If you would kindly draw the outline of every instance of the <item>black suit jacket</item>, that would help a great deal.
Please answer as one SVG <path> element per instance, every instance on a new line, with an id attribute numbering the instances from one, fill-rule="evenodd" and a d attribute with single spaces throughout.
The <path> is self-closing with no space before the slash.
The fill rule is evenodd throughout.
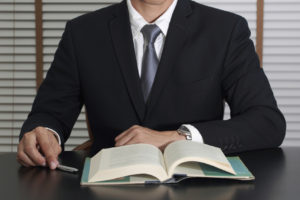
<path id="1" fill-rule="evenodd" d="M 179 0 L 171 20 L 162 55 L 151 93 L 147 103 L 144 103 L 134 50 L 126 1 L 79 17 L 67 22 L 65 30 L 56 53 L 51 67 L 44 81 L 39 90 L 30 113 L 22 128 L 20 136 L 38 126 L 50 127 L 59 133 L 64 143 L 67 139 L 84 103 L 85 104 L 95 141 L 92 148 L 92 152 L 96 152 L 102 148 L 114 146 L 114 138 L 123 131 L 136 124 L 157 130 L 176 130 L 181 124 L 186 123 L 194 125 L 201 133 L 205 143 L 221 147 L 226 153 L 262 148 L 274 147 L 281 144 L 285 135 L 285 120 L 278 108 L 267 78 L 259 65 L 259 61 L 253 43 L 249 38 L 250 33 L 246 20 L 238 15 L 212 8 L 187 0 Z M 230 106 L 232 119 L 224 121 L 223 117 L 225 100 Z"/>

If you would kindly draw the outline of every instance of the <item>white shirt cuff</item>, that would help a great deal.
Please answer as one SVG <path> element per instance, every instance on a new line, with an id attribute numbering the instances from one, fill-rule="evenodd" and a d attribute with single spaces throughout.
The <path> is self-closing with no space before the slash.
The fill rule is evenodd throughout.
<path id="1" fill-rule="evenodd" d="M 201 134 L 198 129 L 193 126 L 189 124 L 183 124 L 183 126 L 187 128 L 191 133 L 192 137 L 192 141 L 198 142 L 203 144 L 204 142 L 203 143 L 203 138 Z"/>
<path id="2" fill-rule="evenodd" d="M 44 128 L 52 132 L 53 132 L 53 133 L 56 137 L 59 143 L 60 146 L 61 144 L 61 140 L 59 134 L 54 130 L 50 128 L 46 127 Z"/>

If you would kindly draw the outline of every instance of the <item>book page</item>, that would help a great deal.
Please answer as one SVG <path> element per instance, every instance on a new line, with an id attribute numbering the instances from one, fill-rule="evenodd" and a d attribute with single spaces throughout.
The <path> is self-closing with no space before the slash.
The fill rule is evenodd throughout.
<path id="1" fill-rule="evenodd" d="M 147 144 L 135 144 L 124 146 L 111 148 L 102 150 L 94 156 L 91 160 L 91 165 L 89 177 L 89 182 L 101 181 L 110 180 L 126 176 L 141 174 L 148 174 L 153 176 L 157 178 L 162 181 L 167 179 L 167 175 L 162 153 L 159 149 L 154 146 Z"/>
<path id="2" fill-rule="evenodd" d="M 178 141 L 170 144 L 166 148 L 164 152 L 164 157 L 167 170 L 169 176 L 172 176 L 174 172 L 179 173 L 180 166 L 177 171 L 175 169 L 179 164 L 190 162 L 198 162 L 210 165 L 218 168 L 230 173 L 235 174 L 235 173 L 229 162 L 223 153 L 220 148 L 214 147 L 209 145 L 203 144 L 196 142 L 184 140 Z M 185 164 L 185 169 L 184 174 L 188 171 Z M 195 171 L 194 166 L 191 170 Z"/>

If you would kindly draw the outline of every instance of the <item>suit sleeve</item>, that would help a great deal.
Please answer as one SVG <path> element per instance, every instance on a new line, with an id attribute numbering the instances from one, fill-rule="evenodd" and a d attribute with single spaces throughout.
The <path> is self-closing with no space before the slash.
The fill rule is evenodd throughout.
<path id="1" fill-rule="evenodd" d="M 68 22 L 57 50 L 54 56 L 54 59 L 45 79 L 41 85 L 35 98 L 32 109 L 22 127 L 19 138 L 21 139 L 24 134 L 39 126 L 47 127 L 54 130 L 59 134 L 62 144 L 67 140 L 82 107 L 82 99 L 80 93 L 80 86 L 79 77 L 74 49 L 74 45 L 72 39 L 70 22 Z"/>
<path id="2" fill-rule="evenodd" d="M 250 39 L 250 31 L 247 22 L 243 17 L 236 24 L 232 32 L 222 72 L 222 87 L 223 95 L 229 106 L 231 111 L 231 119 L 227 120 L 220 120 L 196 123 L 192 124 L 200 131 L 204 141 L 204 143 L 220 147 L 226 153 L 240 152 L 249 150 L 276 147 L 280 145 L 285 137 L 286 125 L 284 117 L 278 108 L 271 88 L 267 78 L 262 68 L 260 68 L 259 60 L 254 47 L 253 43 Z"/>

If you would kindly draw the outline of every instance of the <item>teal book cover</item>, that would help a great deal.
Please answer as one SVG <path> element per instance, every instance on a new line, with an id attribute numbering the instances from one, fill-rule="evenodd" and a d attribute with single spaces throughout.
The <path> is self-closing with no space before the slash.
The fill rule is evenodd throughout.
<path id="1" fill-rule="evenodd" d="M 220 178 L 224 179 L 245 180 L 254 180 L 255 178 L 253 175 L 244 164 L 239 157 L 226 157 L 230 163 L 236 174 L 235 175 L 231 174 L 219 169 L 206 164 L 198 163 L 204 173 L 198 176 L 190 176 L 182 174 L 176 174 L 171 178 L 163 182 L 161 182 L 152 177 L 143 175 L 131 176 L 122 177 L 117 179 L 105 181 L 93 182 L 88 182 L 89 173 L 90 169 L 90 158 L 88 157 L 85 161 L 81 179 L 81 185 L 109 185 L 132 184 L 157 184 L 172 183 L 176 183 L 188 178 L 196 177 L 203 178 Z"/>

